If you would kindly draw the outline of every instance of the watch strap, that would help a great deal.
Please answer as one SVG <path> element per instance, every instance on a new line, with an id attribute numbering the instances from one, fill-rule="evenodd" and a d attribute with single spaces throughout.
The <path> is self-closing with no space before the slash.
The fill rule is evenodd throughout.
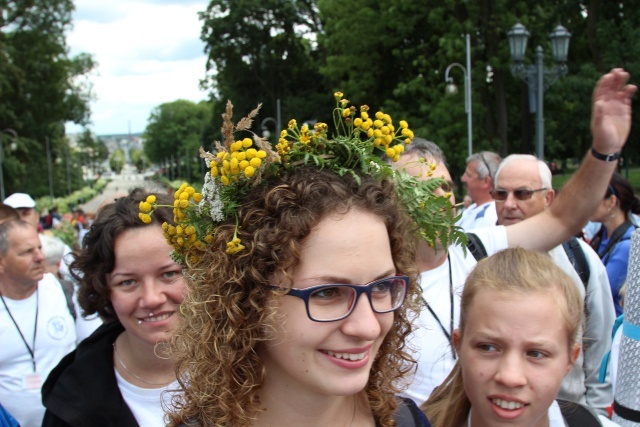
<path id="1" fill-rule="evenodd" d="M 611 162 L 617 160 L 621 157 L 621 151 L 611 154 L 604 154 L 600 153 L 597 151 L 592 146 L 591 150 L 591 154 L 597 159 L 607 162 Z"/>

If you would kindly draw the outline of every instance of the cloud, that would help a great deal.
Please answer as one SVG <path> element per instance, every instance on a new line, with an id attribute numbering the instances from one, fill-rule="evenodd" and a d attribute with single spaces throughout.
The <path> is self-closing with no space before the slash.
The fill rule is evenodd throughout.
<path id="1" fill-rule="evenodd" d="M 127 133 L 130 125 L 132 133 L 143 131 L 152 108 L 164 102 L 171 102 L 177 99 L 187 99 L 196 102 L 206 98 L 207 94 L 199 90 L 199 81 L 205 77 L 206 57 L 204 53 L 204 43 L 199 39 L 201 26 L 197 13 L 205 9 L 209 1 L 201 0 L 145 1 L 111 0 L 108 7 L 96 4 L 95 0 L 77 0 L 73 31 L 68 34 L 67 41 L 72 55 L 82 52 L 91 53 L 99 65 L 99 70 L 91 75 L 97 100 L 91 104 L 93 124 L 89 127 L 98 134 Z M 66 130 L 71 133 L 79 130 L 78 126 L 69 123 Z"/>
<path id="2" fill-rule="evenodd" d="M 87 2 L 79 9 L 76 5 L 76 9 L 73 14 L 73 21 L 75 22 L 86 21 L 100 23 L 109 23 L 114 22 L 125 17 L 123 12 L 107 5 L 107 3 L 91 2 Z M 83 3 L 82 1 L 77 3 Z"/>

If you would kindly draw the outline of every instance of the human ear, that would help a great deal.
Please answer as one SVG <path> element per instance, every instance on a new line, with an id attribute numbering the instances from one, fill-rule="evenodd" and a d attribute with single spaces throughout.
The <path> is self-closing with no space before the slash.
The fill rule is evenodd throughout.
<path id="1" fill-rule="evenodd" d="M 460 329 L 457 328 L 453 331 L 452 335 L 452 339 L 453 345 L 457 353 L 459 350 L 461 335 Z"/>
<path id="2" fill-rule="evenodd" d="M 565 375 L 569 373 L 569 372 L 573 367 L 577 360 L 579 356 L 581 348 L 581 346 L 579 343 L 575 343 L 572 347 L 570 353 L 570 362 L 567 368 L 566 373 Z"/>

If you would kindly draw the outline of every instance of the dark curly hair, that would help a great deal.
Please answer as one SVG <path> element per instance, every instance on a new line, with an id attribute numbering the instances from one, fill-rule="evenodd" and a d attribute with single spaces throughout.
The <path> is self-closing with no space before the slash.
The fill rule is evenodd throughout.
<path id="1" fill-rule="evenodd" d="M 372 366 L 369 381 L 362 395 L 381 427 L 393 425 L 392 416 L 396 408 L 395 394 L 399 391 L 400 380 L 415 364 L 405 349 L 404 339 L 411 331 L 410 323 L 419 305 L 419 289 L 416 281 L 414 229 L 397 198 L 394 185 L 388 180 L 381 181 L 368 176 L 340 175 L 312 167 L 291 172 L 271 184 L 254 187 L 244 199 L 238 213 L 239 236 L 246 249 L 233 255 L 225 253 L 226 243 L 232 239 L 237 219 L 231 218 L 218 228 L 214 242 L 198 263 L 189 269 L 190 279 L 188 295 L 182 305 L 183 322 L 172 340 L 172 349 L 184 394 L 174 399 L 171 423 L 241 427 L 251 424 L 262 410 L 257 396 L 266 376 L 264 365 L 257 352 L 257 346 L 268 340 L 279 321 L 274 302 L 283 293 L 271 290 L 266 286 L 274 275 L 285 278 L 291 287 L 291 274 L 300 261 L 300 252 L 305 239 L 326 215 L 357 209 L 374 214 L 383 220 L 388 232 L 393 260 L 397 272 L 411 277 L 406 304 L 394 314 L 394 323 L 384 340 Z"/>
<path id="2" fill-rule="evenodd" d="M 156 224 L 160 225 L 164 222 L 173 223 L 173 214 L 171 208 L 158 208 L 152 216 L 152 223 L 148 225 L 143 223 L 138 217 L 140 201 L 146 200 L 148 193 L 141 189 L 135 189 L 127 196 L 116 199 L 114 203 L 107 204 L 99 210 L 96 219 L 83 239 L 83 249 L 74 258 L 70 266 L 71 275 L 80 283 L 78 295 L 78 300 L 83 312 L 83 316 L 87 316 L 97 313 L 106 323 L 117 320 L 111 301 L 111 289 L 106 281 L 107 274 L 111 273 L 115 266 L 115 259 L 114 246 L 117 237 L 127 230 L 149 226 Z M 173 199 L 168 195 L 156 195 L 159 204 L 173 205 Z"/>

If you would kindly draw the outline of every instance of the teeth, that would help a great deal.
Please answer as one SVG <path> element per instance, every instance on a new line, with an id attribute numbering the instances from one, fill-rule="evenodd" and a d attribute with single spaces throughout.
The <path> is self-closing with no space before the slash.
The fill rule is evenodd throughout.
<path id="1" fill-rule="evenodd" d="M 169 313 L 165 314 L 153 317 L 154 316 L 145 317 L 143 320 L 146 322 L 152 322 L 161 321 L 166 319 L 171 316 L 172 313 Z M 138 322 L 141 323 L 141 321 Z"/>
<path id="2" fill-rule="evenodd" d="M 497 399 L 492 399 L 492 402 L 503 409 L 512 410 L 521 408 L 525 406 L 524 404 L 518 402 L 512 401 L 508 401 L 495 398 Z"/>
<path id="3" fill-rule="evenodd" d="M 330 351 L 326 351 L 327 354 L 331 356 L 339 359 L 343 359 L 352 361 L 361 360 L 366 356 L 367 352 L 360 353 L 356 354 L 352 353 L 338 353 Z"/>

